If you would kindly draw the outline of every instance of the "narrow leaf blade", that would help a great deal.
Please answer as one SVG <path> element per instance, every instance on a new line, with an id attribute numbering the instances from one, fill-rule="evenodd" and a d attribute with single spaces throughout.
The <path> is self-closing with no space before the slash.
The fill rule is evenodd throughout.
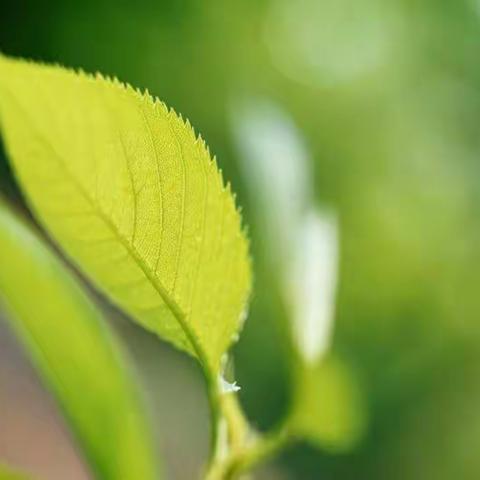
<path id="1" fill-rule="evenodd" d="M 156 479 L 156 463 L 145 418 L 142 413 L 134 383 L 127 370 L 117 344 L 97 311 L 57 258 L 2 202 L 0 206 L 0 300 L 7 308 L 7 316 L 38 370 L 56 397 L 98 477 L 104 479 Z"/>

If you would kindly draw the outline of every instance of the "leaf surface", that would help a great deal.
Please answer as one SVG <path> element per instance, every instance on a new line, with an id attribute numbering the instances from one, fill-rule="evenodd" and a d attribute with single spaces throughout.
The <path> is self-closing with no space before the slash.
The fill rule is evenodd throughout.
<path id="1" fill-rule="evenodd" d="M 13 471 L 13 470 L 8 467 L 5 466 L 0 464 L 0 480 L 27 480 L 28 478 L 27 476 L 21 473 Z"/>
<path id="2" fill-rule="evenodd" d="M 340 358 L 329 356 L 315 366 L 307 366 L 297 371 L 295 380 L 296 384 L 291 421 L 293 433 L 307 440 L 315 446 L 333 451 L 347 451 L 357 444 L 364 433 L 366 422 L 366 412 L 363 396 L 359 385 L 350 368 Z"/>
<path id="3" fill-rule="evenodd" d="M 4 204 L 0 201 L 0 302 L 6 306 L 9 320 L 41 375 L 55 395 L 98 477 L 104 479 L 156 479 L 156 462 L 146 421 L 141 409 L 136 387 L 117 345 L 98 312 L 58 259 Z"/>
<path id="4" fill-rule="evenodd" d="M 74 73 L 58 67 L 44 66 L 1 57 L 0 62 L 0 117 L 8 153 L 20 182 L 38 218 L 73 260 L 96 285 L 143 326 L 198 358 L 207 372 L 218 373 L 222 356 L 240 329 L 244 317 L 250 286 L 250 269 L 247 240 L 241 229 L 241 220 L 229 187 L 225 187 L 221 174 L 202 140 L 196 137 L 191 126 L 160 102 L 114 80 Z"/>

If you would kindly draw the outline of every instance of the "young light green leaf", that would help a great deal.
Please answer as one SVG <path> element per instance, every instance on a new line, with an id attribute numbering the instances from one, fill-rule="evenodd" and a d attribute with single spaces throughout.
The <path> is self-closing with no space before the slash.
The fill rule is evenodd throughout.
<path id="1" fill-rule="evenodd" d="M 222 356 L 238 333 L 244 318 L 250 283 L 250 269 L 247 240 L 241 229 L 241 220 L 229 188 L 224 186 L 221 174 L 202 140 L 196 137 L 191 126 L 160 102 L 114 80 L 74 73 L 58 67 L 43 66 L 2 57 L 0 61 L 0 118 L 8 152 L 20 182 L 37 216 L 73 260 L 97 286 L 145 327 L 198 358 L 206 371 L 213 375 L 219 373 Z"/>
<path id="2" fill-rule="evenodd" d="M 339 257 L 338 222 L 335 212 L 315 205 L 311 167 L 312 159 L 299 131 L 290 117 L 277 105 L 267 100 L 257 98 L 239 105 L 232 112 L 232 132 L 235 138 L 244 172 L 259 212 L 259 226 L 265 238 L 266 256 L 275 272 L 274 278 L 278 283 L 289 318 L 288 333 L 296 351 L 291 359 L 294 378 L 292 418 L 288 419 L 296 435 L 324 448 L 345 449 L 353 445 L 360 436 L 364 426 L 365 413 L 360 390 L 356 387 L 355 378 L 346 364 L 327 356 L 330 350 L 334 318 Z"/>
<path id="3" fill-rule="evenodd" d="M 292 318 L 293 336 L 299 352 L 302 356 L 304 361 L 310 365 L 318 364 L 330 348 L 335 307 L 338 260 L 338 221 L 335 213 L 313 209 L 305 217 L 298 233 L 298 246 L 292 255 L 293 261 L 292 271 L 290 277 L 289 302 Z"/>
<path id="4" fill-rule="evenodd" d="M 59 402 L 97 477 L 106 480 L 157 479 L 156 463 L 145 418 L 142 413 L 134 383 L 126 368 L 117 344 L 94 307 L 57 258 L 4 204 L 0 202 L 0 302 L 6 306 L 9 320 L 36 366 Z"/>
<path id="5" fill-rule="evenodd" d="M 0 464 L 0 480 L 28 480 L 27 476 L 21 473 L 14 471 L 8 467 L 5 466 Z"/>
<path id="6" fill-rule="evenodd" d="M 365 424 L 365 408 L 360 388 L 350 369 L 347 365 L 338 358 L 329 356 L 316 366 L 311 366 L 299 369 L 296 373 L 296 381 L 292 414 L 290 421 L 292 433 L 307 440 L 314 445 L 334 451 L 345 451 L 351 449 L 359 440 L 364 432 Z"/>

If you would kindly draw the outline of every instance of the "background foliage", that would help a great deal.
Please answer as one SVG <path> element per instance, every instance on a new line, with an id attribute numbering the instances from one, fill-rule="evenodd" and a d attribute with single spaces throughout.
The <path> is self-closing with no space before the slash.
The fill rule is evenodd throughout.
<path id="1" fill-rule="evenodd" d="M 0 4 L 0 47 L 5 53 L 106 72 L 148 88 L 190 119 L 208 142 L 226 175 L 234 184 L 251 230 L 256 267 L 255 294 L 248 323 L 235 353 L 240 396 L 251 418 L 262 428 L 273 425 L 287 407 L 290 393 L 279 324 L 284 313 L 278 301 L 278 285 L 263 254 L 265 241 L 256 217 L 257 201 L 248 192 L 230 122 L 232 106 L 252 97 L 268 99 L 284 111 L 302 134 L 311 163 L 317 201 L 337 208 L 340 221 L 340 268 L 334 349 L 353 365 L 366 399 L 369 422 L 364 438 L 351 453 L 335 454 L 302 445 L 289 451 L 281 460 L 258 476 L 266 478 L 396 478 L 477 479 L 480 472 L 479 355 L 480 272 L 477 267 L 480 255 L 480 148 L 478 130 L 480 115 L 480 3 L 476 0 L 397 0 L 387 3 L 380 0 L 327 0 L 223 2 L 219 0 L 147 1 L 46 2 L 6 0 Z M 207 449 L 205 406 L 194 364 L 111 314 L 139 363 L 159 425 L 159 444 L 167 449 L 167 463 L 176 478 L 189 478 L 198 469 Z M 0 433 L 0 454 L 14 456 L 15 445 Z M 15 188 L 2 159 L 2 187 L 15 195 Z M 0 424 L 7 421 L 1 408 Z M 0 355 L 10 355 L 2 346 Z"/>

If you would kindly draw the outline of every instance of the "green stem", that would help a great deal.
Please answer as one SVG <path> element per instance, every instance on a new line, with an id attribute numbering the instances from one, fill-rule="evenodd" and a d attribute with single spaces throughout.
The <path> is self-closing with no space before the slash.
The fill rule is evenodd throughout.
<path id="1" fill-rule="evenodd" d="M 222 414 L 220 406 L 221 404 L 220 399 L 221 393 L 219 390 L 217 380 L 211 376 L 207 376 L 207 394 L 209 403 L 210 411 L 211 434 L 210 435 L 210 451 L 209 466 L 215 462 L 218 455 L 220 434 L 220 426 L 222 419 Z"/>
<path id="2" fill-rule="evenodd" d="M 236 478 L 241 474 L 268 460 L 285 448 L 289 441 L 288 429 L 280 429 L 259 438 L 249 447 L 240 452 L 232 458 L 226 468 L 224 478 L 226 480 L 232 480 Z"/>
<path id="3" fill-rule="evenodd" d="M 207 377 L 207 386 L 211 415 L 211 445 L 210 456 L 205 480 L 232 480 L 261 463 L 267 460 L 283 449 L 292 438 L 289 426 L 289 414 L 280 427 L 267 434 L 261 435 L 250 426 L 239 403 L 236 393 L 232 392 L 223 392 L 218 378 Z"/>
<path id="4" fill-rule="evenodd" d="M 212 464 L 206 476 L 207 480 L 233 480 L 239 477 L 239 475 L 248 471 L 271 458 L 285 448 L 291 440 L 288 427 L 283 427 L 263 436 L 250 434 L 250 438 L 245 440 L 248 442 L 231 451 L 230 455 L 222 461 Z"/>

